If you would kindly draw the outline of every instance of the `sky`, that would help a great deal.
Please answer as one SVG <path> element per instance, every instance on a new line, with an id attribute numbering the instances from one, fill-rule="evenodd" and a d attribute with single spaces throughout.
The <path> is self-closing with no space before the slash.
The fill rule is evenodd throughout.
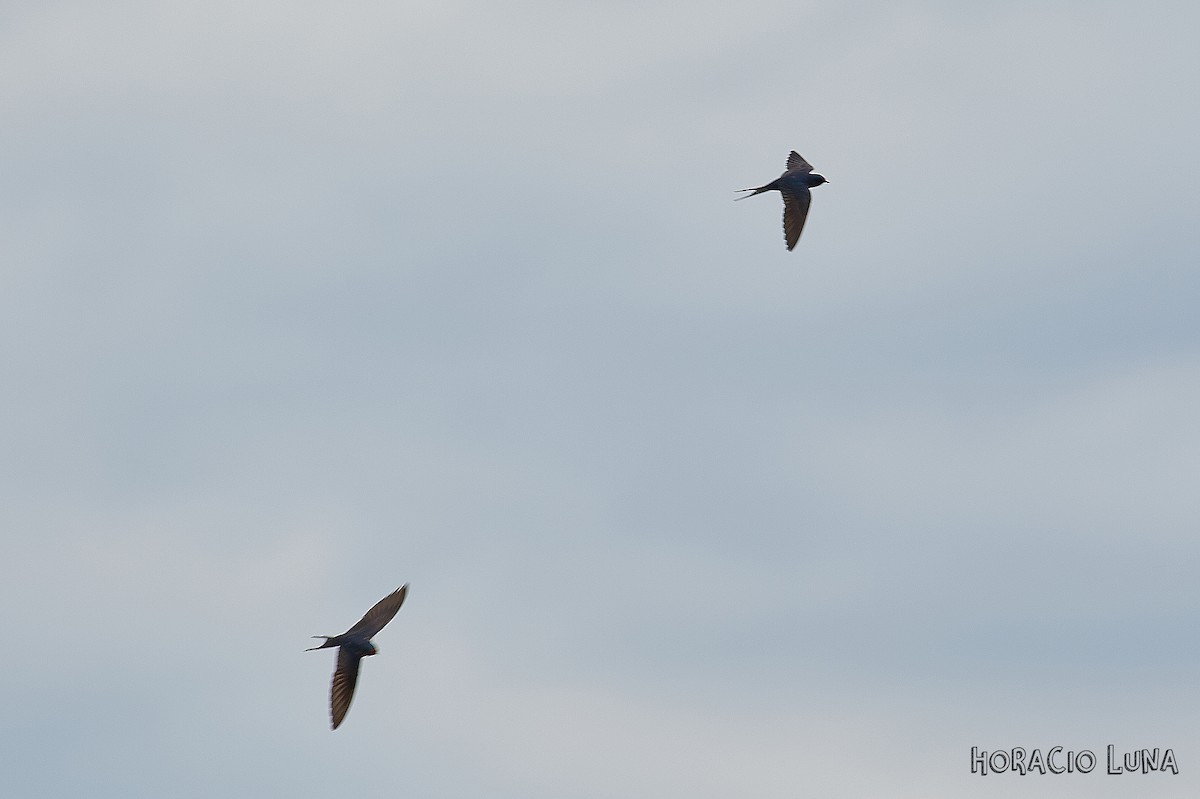
<path id="1" fill-rule="evenodd" d="M 1180 2 L 510 2 L 96 2 L 14 0 L 0 5 L 0 647 L 7 685 L 0 740 L 4 782 L 19 797 L 408 796 L 436 799 L 704 799 L 719 797 L 1196 797 L 1200 784 L 1197 617 L 1200 613 L 1200 257 L 1198 5 Z M 346 723 L 329 731 L 330 651 L 304 653 L 314 634 L 338 634 L 403 582 L 410 596 L 367 660 Z M 735 190 L 774 179 L 794 148 L 824 176 L 796 251 L 785 251 L 776 193 L 734 204 Z M 1092 774 L 971 774 L 970 750 L 1059 747 L 1100 757 Z M 1179 774 L 1105 775 L 1107 745 L 1174 750 Z"/>

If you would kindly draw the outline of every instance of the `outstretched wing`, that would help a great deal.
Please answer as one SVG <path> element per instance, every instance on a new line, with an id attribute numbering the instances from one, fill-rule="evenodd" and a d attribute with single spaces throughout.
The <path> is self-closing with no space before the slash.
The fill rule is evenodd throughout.
<path id="1" fill-rule="evenodd" d="M 799 170 L 803 172 L 812 172 L 813 168 L 806 160 L 795 151 L 790 151 L 787 163 L 787 171 Z"/>
<path id="2" fill-rule="evenodd" d="M 332 728 L 337 729 L 345 717 L 352 699 L 358 677 L 361 656 L 350 652 L 344 646 L 338 650 L 337 665 L 332 679 L 330 705 Z"/>
<path id="3" fill-rule="evenodd" d="M 380 601 L 365 614 L 363 618 L 345 633 L 343 637 L 368 640 L 389 623 L 399 610 L 405 599 L 407 588 L 407 583 Z"/>
<path id="4" fill-rule="evenodd" d="M 811 201 L 811 193 L 806 189 L 797 192 L 789 191 L 782 192 L 784 201 L 783 224 L 787 249 L 791 250 L 795 247 L 804 226 Z"/>

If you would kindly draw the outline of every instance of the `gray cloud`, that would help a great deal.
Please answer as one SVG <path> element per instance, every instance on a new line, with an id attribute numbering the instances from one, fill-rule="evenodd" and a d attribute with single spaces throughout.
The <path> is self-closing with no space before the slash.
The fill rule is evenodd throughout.
<path id="1" fill-rule="evenodd" d="M 1174 4 L 751 4 L 406 4 L 56 3 L 6 9 L 0 29 L 0 362 L 0 617 L 11 641 L 0 659 L 13 687 L 0 744 L 13 760 L 5 779 L 22 796 L 402 791 L 423 796 L 1011 795 L 1054 796 L 1194 795 L 1194 645 L 1197 439 L 1195 181 L 1195 12 Z M 1177 776 L 975 777 L 966 768 L 970 746 L 1091 748 L 1173 746 L 1183 766 Z M 406 580 L 413 594 L 368 661 L 347 725 L 330 736 L 325 703 L 332 658 L 300 650 Z M 794 147 L 826 175 L 796 253 L 784 252 L 776 198 L 732 204 L 733 190 L 775 176 Z"/>

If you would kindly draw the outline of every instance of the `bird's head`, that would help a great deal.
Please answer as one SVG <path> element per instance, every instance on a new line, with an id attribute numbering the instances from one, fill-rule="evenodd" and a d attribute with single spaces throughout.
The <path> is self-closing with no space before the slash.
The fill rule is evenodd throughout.
<path id="1" fill-rule="evenodd" d="M 808 180 L 809 187 L 819 186 L 828 182 L 824 176 L 814 173 L 809 175 Z"/>
<path id="2" fill-rule="evenodd" d="M 372 642 L 368 642 L 365 646 L 365 651 L 362 652 L 363 656 L 368 656 L 375 655 L 379 652 L 377 648 Z"/>

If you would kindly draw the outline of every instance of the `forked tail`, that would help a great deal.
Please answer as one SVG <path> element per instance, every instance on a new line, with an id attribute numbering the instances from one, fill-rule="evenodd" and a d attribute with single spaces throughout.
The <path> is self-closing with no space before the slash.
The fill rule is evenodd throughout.
<path id="1" fill-rule="evenodd" d="M 755 188 L 749 188 L 737 190 L 743 192 L 751 192 L 740 197 L 735 198 L 735 201 L 745 199 L 767 191 L 773 190 L 778 188 L 777 183 L 779 181 L 772 181 L 771 183 Z"/>
<path id="2" fill-rule="evenodd" d="M 317 647 L 308 648 L 304 651 L 312 651 L 338 645 L 331 642 L 337 637 L 335 636 L 327 636 L 318 635 L 311 638 L 324 638 L 325 642 Z"/>

